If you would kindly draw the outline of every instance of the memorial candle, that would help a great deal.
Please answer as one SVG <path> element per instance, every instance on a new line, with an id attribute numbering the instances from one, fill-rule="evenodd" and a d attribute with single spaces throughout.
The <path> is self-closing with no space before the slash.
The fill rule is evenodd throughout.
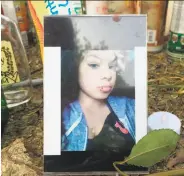
<path id="1" fill-rule="evenodd" d="M 156 130 L 161 129 L 169 129 L 173 130 L 177 133 L 180 134 L 181 124 L 181 122 L 179 118 L 175 115 L 171 113 L 162 111 L 160 112 L 156 112 L 150 115 L 148 119 L 148 131 Z"/>

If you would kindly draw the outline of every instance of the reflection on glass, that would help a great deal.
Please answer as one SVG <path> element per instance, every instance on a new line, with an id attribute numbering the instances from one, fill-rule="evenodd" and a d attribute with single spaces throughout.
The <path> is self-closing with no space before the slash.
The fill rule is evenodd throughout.
<path id="1" fill-rule="evenodd" d="M 27 57 L 25 49 L 17 26 L 12 20 L 5 16 L 1 15 L 1 82 L 4 92 L 6 98 L 7 104 L 9 108 L 25 103 L 29 101 L 31 97 L 31 91 L 32 87 L 31 82 L 30 71 Z"/>

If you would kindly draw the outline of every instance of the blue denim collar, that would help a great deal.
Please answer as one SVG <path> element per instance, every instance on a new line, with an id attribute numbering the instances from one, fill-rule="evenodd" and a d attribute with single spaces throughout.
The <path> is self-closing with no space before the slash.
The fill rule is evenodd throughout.
<path id="1" fill-rule="evenodd" d="M 110 96 L 107 99 L 107 101 L 110 106 L 114 112 L 118 117 L 121 121 L 124 117 L 126 112 L 125 109 L 126 111 L 126 99 L 124 99 L 125 103 L 122 103 L 121 106 L 121 110 L 119 106 L 119 105 L 115 100 L 114 102 L 114 97 Z M 76 116 L 71 116 L 75 119 L 72 119 L 72 121 L 75 121 L 83 115 L 82 107 L 81 106 L 79 102 L 79 100 L 77 100 L 73 102 L 70 104 L 71 110 L 72 108 L 73 113 L 76 113 Z"/>

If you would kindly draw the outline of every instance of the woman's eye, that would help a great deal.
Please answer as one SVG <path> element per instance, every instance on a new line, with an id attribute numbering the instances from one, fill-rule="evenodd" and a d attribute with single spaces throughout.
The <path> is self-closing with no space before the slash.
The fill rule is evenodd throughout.
<path id="1" fill-rule="evenodd" d="M 117 66 L 116 65 L 113 65 L 109 66 L 109 69 L 116 69 Z"/>
<path id="2" fill-rule="evenodd" d="M 99 65 L 97 64 L 89 64 L 87 65 L 94 69 L 99 67 Z"/>

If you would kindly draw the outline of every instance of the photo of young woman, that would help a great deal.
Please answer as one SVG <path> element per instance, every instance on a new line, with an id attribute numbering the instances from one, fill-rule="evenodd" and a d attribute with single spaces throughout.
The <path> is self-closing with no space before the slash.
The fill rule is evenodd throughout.
<path id="1" fill-rule="evenodd" d="M 44 59 L 45 73 L 45 90 L 44 94 L 45 98 L 44 115 L 44 172 L 88 172 L 105 171 L 109 172 L 115 170 L 112 163 L 115 161 L 121 161 L 130 154 L 133 147 L 142 136 L 146 135 L 146 84 L 146 64 L 146 16 L 139 17 L 121 16 L 117 21 L 111 16 L 49 16 L 44 18 L 44 49 L 45 55 Z M 122 165 L 120 169 L 128 171 L 142 171 L 145 169 L 132 166 Z"/>
<path id="2" fill-rule="evenodd" d="M 61 85 L 62 85 L 62 101 L 68 99 L 68 103 L 64 105 L 62 113 L 62 121 L 64 129 L 62 136 L 62 151 L 90 151 L 88 150 L 97 151 L 104 151 L 125 152 L 130 150 L 135 143 L 135 101 L 133 98 L 129 98 L 125 96 L 113 96 L 113 89 L 116 87 L 117 77 L 124 72 L 126 66 L 124 57 L 121 51 L 111 50 L 87 50 L 82 52 L 80 55 L 75 52 L 70 51 L 66 52 L 62 55 L 62 73 L 63 77 Z M 122 86 L 125 82 L 121 82 Z"/>

